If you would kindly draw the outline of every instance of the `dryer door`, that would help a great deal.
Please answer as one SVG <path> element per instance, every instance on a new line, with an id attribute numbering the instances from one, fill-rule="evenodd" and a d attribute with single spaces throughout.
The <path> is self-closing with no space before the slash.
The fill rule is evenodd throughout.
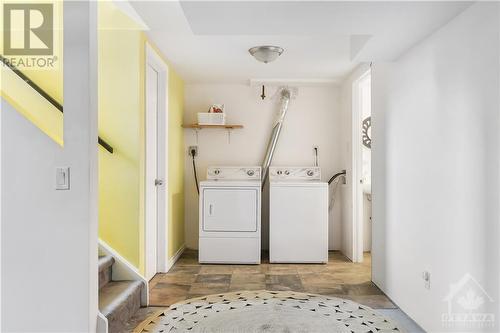
<path id="1" fill-rule="evenodd" d="M 212 189 L 204 189 L 203 196 L 204 196 L 203 209 L 203 230 L 207 232 L 253 232 L 257 231 L 257 189 L 222 188 Z"/>

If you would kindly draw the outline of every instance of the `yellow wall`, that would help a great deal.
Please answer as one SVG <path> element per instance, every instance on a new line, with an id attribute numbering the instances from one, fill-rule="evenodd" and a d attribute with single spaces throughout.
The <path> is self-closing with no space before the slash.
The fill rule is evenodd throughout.
<path id="1" fill-rule="evenodd" d="M 146 36 L 132 20 L 116 8 L 112 2 L 99 2 L 99 135 L 114 147 L 114 153 L 110 154 L 99 145 L 99 237 L 107 243 L 142 272 L 144 272 L 144 164 L 145 160 L 144 151 L 145 138 L 144 133 L 144 80 Z M 168 188 L 169 258 L 184 245 L 184 210 L 183 175 L 184 169 L 182 120 L 183 116 L 184 82 L 169 65 L 168 95 L 169 117 L 169 161 Z M 27 118 L 58 143 L 63 145 L 63 116 L 59 111 L 9 70 L 2 68 L 1 87 L 2 96 Z M 26 75 L 62 104 L 63 100 L 62 89 L 62 45 L 55 50 L 61 65 L 54 69 L 22 70 Z M 62 2 L 55 0 L 57 17 L 56 27 L 62 27 Z M 58 30 L 59 37 L 62 42 L 62 30 Z"/>
<path id="2" fill-rule="evenodd" d="M 2 63 L 0 72 L 1 76 L 0 84 L 1 92 L 1 96 L 11 104 L 19 112 L 42 130 L 46 134 L 62 146 L 63 142 L 63 115 L 51 104 L 30 87 L 9 69 L 8 70 Z M 63 15 L 62 1 L 56 1 L 36 0 L 29 3 L 52 3 L 54 11 L 54 54 L 57 58 L 53 67 L 36 67 L 18 66 L 22 73 L 39 86 L 58 102 L 63 105 L 63 72 L 62 68 L 63 60 L 63 34 L 62 30 L 63 20 Z M 4 55 L 3 48 L 3 31 L 0 32 L 0 54 Z M 19 0 L 9 0 L 4 3 L 26 3 L 25 1 Z M 3 6 L 0 6 L 0 17 L 3 17 Z M 0 31 L 4 27 L 0 26 Z M 16 59 L 25 57 L 16 57 Z"/>
<path id="3" fill-rule="evenodd" d="M 99 84 L 99 128 L 101 136 L 115 147 L 115 154 L 111 155 L 100 149 L 99 182 L 100 189 L 99 216 L 99 237 L 107 243 L 139 269 L 143 274 L 145 257 L 144 230 L 144 169 L 145 165 L 144 100 L 145 47 L 147 40 L 144 34 L 137 29 L 137 25 L 110 3 L 100 3 L 99 8 Z M 184 82 L 169 66 L 168 94 L 169 100 L 169 173 L 167 181 L 169 188 L 169 258 L 184 244 L 183 146 L 182 119 L 184 98 L 183 94 Z"/>
<path id="4" fill-rule="evenodd" d="M 103 149 L 99 149 L 99 237 L 134 265 L 139 268 L 140 256 L 139 246 L 140 194 L 141 135 L 140 126 L 144 107 L 142 99 L 143 83 L 142 73 L 143 53 L 140 46 L 145 42 L 142 33 L 135 29 L 113 29 L 112 22 L 122 25 L 128 18 L 115 9 L 112 4 L 103 2 L 99 6 L 99 69 L 98 73 L 99 85 L 99 130 L 101 137 L 114 146 L 114 153 L 110 154 Z"/>
<path id="5" fill-rule="evenodd" d="M 169 74 L 169 89 L 168 93 L 169 99 L 169 131 L 168 135 L 169 143 L 169 168 L 168 172 L 169 206 L 169 257 L 172 257 L 184 244 L 185 237 L 184 232 L 184 140 L 184 134 L 181 125 L 183 120 L 184 102 L 184 84 L 181 78 L 170 67 Z"/>
<path id="6" fill-rule="evenodd" d="M 56 107 L 51 104 L 34 90 L 15 74 L 10 70 L 1 65 L 1 96 L 6 100 L 20 113 L 34 124 L 47 135 L 60 145 L 63 146 L 63 115 Z"/>

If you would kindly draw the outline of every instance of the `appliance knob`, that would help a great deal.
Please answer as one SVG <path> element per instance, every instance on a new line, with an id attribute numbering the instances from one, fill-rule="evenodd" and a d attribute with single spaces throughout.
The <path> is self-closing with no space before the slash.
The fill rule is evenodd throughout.
<path id="1" fill-rule="evenodd" d="M 220 174 L 220 170 L 219 169 L 215 169 L 214 172 L 215 175 L 219 175 Z"/>
<path id="2" fill-rule="evenodd" d="M 308 170 L 307 172 L 307 176 L 312 177 L 314 175 L 314 171 L 312 170 Z"/>
<path id="3" fill-rule="evenodd" d="M 254 176 L 255 172 L 254 170 L 248 170 L 247 173 L 247 175 L 251 177 L 252 176 Z"/>
<path id="4" fill-rule="evenodd" d="M 278 170 L 277 173 L 277 175 L 282 175 L 283 171 L 282 173 L 282 170 Z"/>
<path id="5" fill-rule="evenodd" d="M 285 175 L 288 175 L 286 176 L 290 175 L 290 171 L 288 170 L 286 170 L 285 173 Z"/>

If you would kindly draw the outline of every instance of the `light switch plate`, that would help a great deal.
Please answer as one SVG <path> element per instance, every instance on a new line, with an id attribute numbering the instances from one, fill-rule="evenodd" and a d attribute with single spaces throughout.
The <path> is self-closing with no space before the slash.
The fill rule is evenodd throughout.
<path id="1" fill-rule="evenodd" d="M 56 170 L 56 182 L 55 187 L 56 185 L 56 190 L 69 190 L 70 188 L 70 171 L 69 167 L 57 167 Z"/>

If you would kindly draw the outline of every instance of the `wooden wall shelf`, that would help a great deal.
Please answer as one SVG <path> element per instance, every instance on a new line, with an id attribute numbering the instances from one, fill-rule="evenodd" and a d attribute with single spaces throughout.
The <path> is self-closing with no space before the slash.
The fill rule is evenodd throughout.
<path id="1" fill-rule="evenodd" d="M 187 124 L 181 126 L 184 128 L 197 129 L 211 128 L 228 129 L 239 129 L 243 128 L 243 125 L 208 125 L 190 124 L 185 125 Z"/>
<path id="2" fill-rule="evenodd" d="M 190 124 L 185 124 L 181 127 L 188 129 L 194 129 L 194 131 L 196 135 L 196 142 L 198 145 L 198 132 L 202 129 L 222 129 L 227 130 L 228 138 L 228 143 L 231 143 L 231 131 L 234 129 L 242 129 L 244 125 L 210 125 Z"/>

